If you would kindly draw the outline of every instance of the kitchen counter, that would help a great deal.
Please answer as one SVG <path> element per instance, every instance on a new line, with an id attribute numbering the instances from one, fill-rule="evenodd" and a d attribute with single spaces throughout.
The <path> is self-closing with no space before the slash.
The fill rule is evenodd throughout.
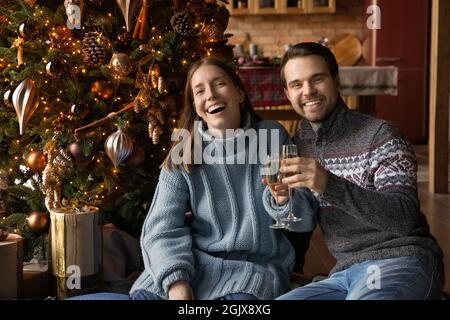
<path id="1" fill-rule="evenodd" d="M 341 94 L 344 96 L 365 96 L 388 95 L 397 95 L 398 70 L 395 66 L 379 67 L 354 66 L 350 67 L 340 67 Z M 238 73 L 243 81 L 254 107 L 288 105 L 289 103 L 284 94 L 279 74 L 280 70 L 277 66 L 254 66 L 256 67 L 247 66 L 239 68 Z"/>

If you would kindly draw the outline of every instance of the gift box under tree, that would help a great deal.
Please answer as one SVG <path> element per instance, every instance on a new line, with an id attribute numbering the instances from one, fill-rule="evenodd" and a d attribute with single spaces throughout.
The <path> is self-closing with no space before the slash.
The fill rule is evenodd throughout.
<path id="1" fill-rule="evenodd" d="M 98 289 L 100 277 L 102 254 L 102 246 L 101 223 L 100 214 L 98 208 L 84 205 L 82 209 L 68 207 L 56 208 L 50 210 L 50 214 L 51 224 L 50 229 L 52 264 L 52 272 L 56 276 L 57 288 L 57 295 L 58 299 L 62 299 L 75 295 L 92 291 Z"/>

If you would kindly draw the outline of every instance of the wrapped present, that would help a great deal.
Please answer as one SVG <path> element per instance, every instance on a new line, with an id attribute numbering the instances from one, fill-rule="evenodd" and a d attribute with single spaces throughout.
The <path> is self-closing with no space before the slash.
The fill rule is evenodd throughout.
<path id="1" fill-rule="evenodd" d="M 58 299 L 63 299 L 75 295 L 88 292 L 97 288 L 101 268 L 102 250 L 101 220 L 98 208 L 94 207 L 86 207 L 81 211 L 69 208 L 50 209 L 51 226 L 50 231 L 51 242 L 52 272 L 56 276 L 57 288 L 57 295 Z"/>
<path id="2" fill-rule="evenodd" d="M 23 244 L 23 240 L 21 236 L 14 234 L 9 234 L 7 238 L 0 242 L 0 299 L 16 299 L 22 296 L 23 283 L 22 274 Z"/>
<path id="3" fill-rule="evenodd" d="M 40 262 L 36 263 L 30 262 L 23 262 L 23 299 L 44 299 L 50 295 L 50 285 L 49 270 L 47 262 Z"/>

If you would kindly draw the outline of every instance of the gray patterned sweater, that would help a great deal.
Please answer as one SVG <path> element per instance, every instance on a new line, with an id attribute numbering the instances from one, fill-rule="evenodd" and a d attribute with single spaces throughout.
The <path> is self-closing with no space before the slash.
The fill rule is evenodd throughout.
<path id="1" fill-rule="evenodd" d="M 327 245 L 337 262 L 331 273 L 345 269 L 353 264 L 368 260 L 391 258 L 403 256 L 415 256 L 432 267 L 442 271 L 442 251 L 430 234 L 426 219 L 421 212 L 417 192 L 417 163 L 410 144 L 403 139 L 401 134 L 395 126 L 388 122 L 350 111 L 340 98 L 336 108 L 315 133 L 308 121 L 302 121 L 301 128 L 294 138 L 301 155 L 316 158 L 328 172 L 328 182 L 326 190 L 322 195 L 315 195 L 320 202 L 319 221 Z"/>

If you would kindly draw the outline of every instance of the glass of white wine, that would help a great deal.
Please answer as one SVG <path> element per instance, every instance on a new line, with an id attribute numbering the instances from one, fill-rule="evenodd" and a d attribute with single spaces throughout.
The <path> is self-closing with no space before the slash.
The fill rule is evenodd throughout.
<path id="1" fill-rule="evenodd" d="M 279 171 L 280 167 L 280 159 L 278 154 L 272 155 L 267 156 L 266 161 L 264 165 L 264 175 L 266 179 L 268 185 L 271 190 L 275 191 L 276 186 L 281 185 L 281 180 Z M 276 222 L 270 226 L 270 228 L 277 229 L 284 229 L 287 225 L 280 220 L 277 215 Z"/>
<path id="2" fill-rule="evenodd" d="M 294 144 L 286 144 L 288 145 L 283 145 L 281 158 L 283 159 L 294 158 L 298 156 L 297 146 Z M 293 212 L 292 195 L 292 188 L 289 188 L 289 213 L 287 217 L 281 220 L 285 223 L 287 223 L 298 222 L 302 220 L 302 219 L 295 216 Z M 280 178 L 283 178 L 288 177 L 292 175 L 291 173 L 284 173 L 282 177 Z"/>

